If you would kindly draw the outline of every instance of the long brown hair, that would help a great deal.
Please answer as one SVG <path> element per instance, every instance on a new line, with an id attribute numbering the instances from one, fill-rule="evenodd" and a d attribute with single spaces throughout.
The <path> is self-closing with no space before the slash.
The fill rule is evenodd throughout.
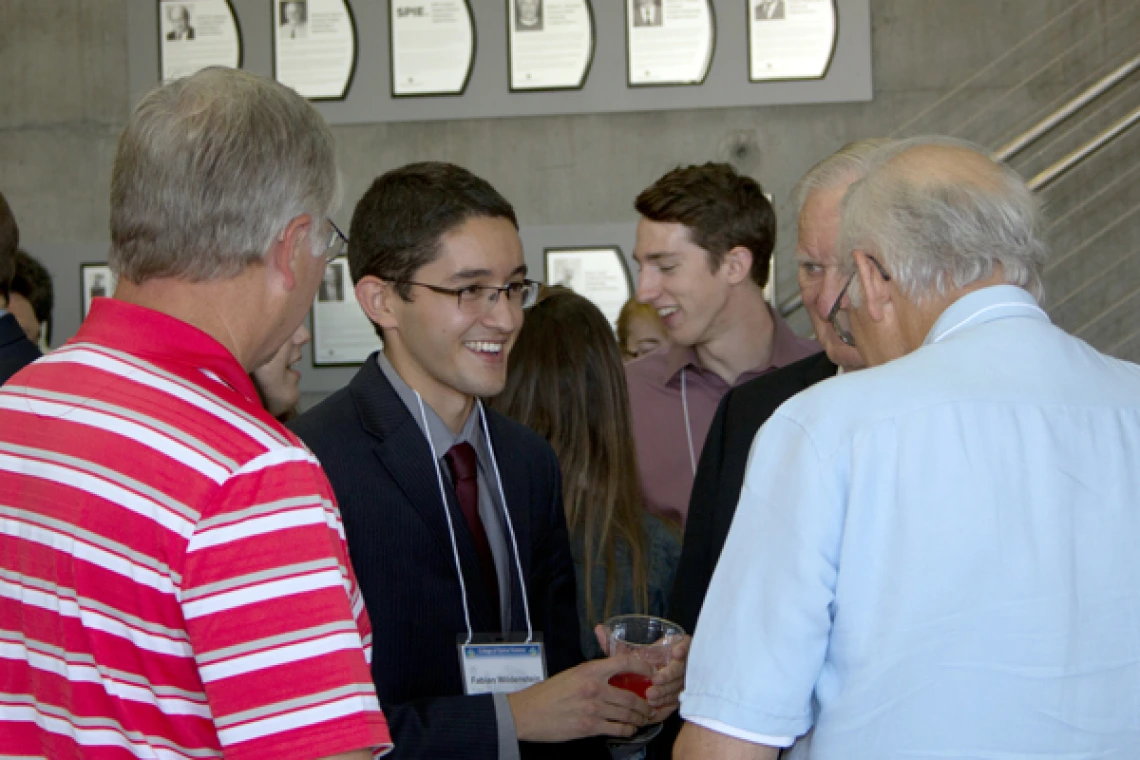
<path id="1" fill-rule="evenodd" d="M 643 503 L 638 478 L 627 386 L 617 342 L 606 318 L 590 301 L 568 290 L 553 287 L 527 314 L 516 343 L 509 356 L 507 386 L 491 403 L 496 409 L 532 428 L 550 442 L 559 460 L 563 478 L 563 498 L 570 535 L 584 544 L 584 580 L 587 617 L 591 625 L 611 616 L 617 586 L 616 545 L 619 540 L 627 545 L 632 565 L 632 583 L 635 609 L 621 612 L 646 612 L 648 607 L 648 580 L 646 539 L 642 524 Z M 601 559 L 606 566 L 606 593 L 600 616 L 592 592 L 592 569 Z"/>

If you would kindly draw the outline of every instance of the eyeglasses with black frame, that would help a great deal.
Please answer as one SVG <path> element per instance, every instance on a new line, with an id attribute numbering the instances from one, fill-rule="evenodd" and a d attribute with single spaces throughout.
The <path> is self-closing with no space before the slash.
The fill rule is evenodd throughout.
<path id="1" fill-rule="evenodd" d="M 501 286 L 471 285 L 460 288 L 448 288 L 410 280 L 392 280 L 393 283 L 423 287 L 435 293 L 454 296 L 461 311 L 470 316 L 482 316 L 489 312 L 498 301 L 500 296 L 505 294 L 509 304 L 518 304 L 523 310 L 528 309 L 536 303 L 541 286 L 539 282 L 524 279 Z M 333 253 L 326 255 L 330 260 L 344 254 L 347 250 L 349 240 L 331 219 L 327 219 L 332 230 L 326 250 Z"/>
<path id="2" fill-rule="evenodd" d="M 858 276 L 857 270 L 848 279 L 829 312 L 828 319 L 840 340 L 846 345 L 854 347 L 855 341 L 850 324 L 850 317 L 846 309 L 841 308 L 842 301 L 854 279 Z M 886 283 L 892 279 L 875 257 L 868 256 L 878 270 Z"/>
<path id="3" fill-rule="evenodd" d="M 341 256 L 346 254 L 349 242 L 347 237 L 331 219 L 326 219 L 331 229 L 324 254 L 326 261 L 330 261 Z"/>
<path id="4" fill-rule="evenodd" d="M 529 280 L 514 281 L 501 286 L 479 285 L 470 285 L 459 288 L 448 288 L 410 280 L 393 280 L 394 283 L 422 287 L 436 293 L 456 297 L 459 310 L 468 316 L 477 317 L 488 314 L 498 302 L 501 295 L 505 295 L 508 304 L 524 310 L 531 308 L 537 301 L 541 283 Z"/>

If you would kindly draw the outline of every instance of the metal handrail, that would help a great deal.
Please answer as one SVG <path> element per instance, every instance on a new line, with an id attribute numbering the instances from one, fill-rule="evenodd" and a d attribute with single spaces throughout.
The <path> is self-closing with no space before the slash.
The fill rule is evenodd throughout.
<path id="1" fill-rule="evenodd" d="M 992 155 L 996 161 L 1006 161 L 1020 152 L 1109 90 L 1140 69 L 1139 54 L 1100 79 L 1072 100 L 1017 137 L 995 151 Z M 1091 155 L 1140 122 L 1140 106 L 1129 114 L 1098 134 L 1091 140 L 1041 172 L 1027 182 L 1030 189 L 1036 191 L 1044 188 L 1074 168 Z M 781 317 L 786 317 L 803 307 L 802 295 L 798 294 L 779 303 L 778 310 Z"/>
<path id="2" fill-rule="evenodd" d="M 1133 73 L 1140 69 L 1140 53 L 1092 85 L 1073 99 L 1032 127 L 995 151 L 992 158 L 999 162 L 1005 162 L 1054 128 Z"/>
<path id="3" fill-rule="evenodd" d="M 1027 183 L 1031 190 L 1037 191 L 1047 186 L 1065 174 L 1084 160 L 1135 125 L 1140 122 L 1140 106 L 1116 122 L 1087 142 L 1032 178 Z"/>
<path id="4" fill-rule="evenodd" d="M 778 310 L 781 317 L 787 317 L 803 306 L 802 294 L 798 294 L 793 297 L 788 299 L 779 305 L 779 309 Z"/>

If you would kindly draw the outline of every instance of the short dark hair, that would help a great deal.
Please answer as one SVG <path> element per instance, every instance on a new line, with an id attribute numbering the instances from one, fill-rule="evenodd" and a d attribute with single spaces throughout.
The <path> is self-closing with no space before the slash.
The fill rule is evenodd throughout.
<path id="1" fill-rule="evenodd" d="M 411 297 L 410 287 L 398 282 L 414 279 L 417 271 L 437 257 L 441 238 L 471 218 L 504 218 L 518 228 L 517 219 L 512 205 L 487 182 L 461 167 L 443 162 L 423 162 L 410 164 L 386 173 L 375 180 L 354 209 L 349 233 L 348 260 L 353 283 L 368 275 L 396 283 L 396 292 L 407 301 Z"/>
<path id="2" fill-rule="evenodd" d="M 51 339 L 51 317 L 54 305 L 54 294 L 51 276 L 45 267 L 25 251 L 17 250 L 15 257 L 15 272 L 10 284 L 10 293 L 22 295 L 30 304 L 39 323 L 46 324 L 45 337 L 49 346 Z"/>
<path id="3" fill-rule="evenodd" d="M 767 283 L 769 266 L 776 239 L 776 215 L 760 184 L 751 178 L 740 174 L 728 163 L 711 163 L 679 167 L 667 173 L 636 197 L 635 206 L 638 213 L 650 221 L 682 224 L 690 230 L 692 242 L 709 252 L 710 269 L 717 271 L 726 253 L 734 247 L 743 246 L 752 253 L 751 279 L 762 289 Z"/>
<path id="4" fill-rule="evenodd" d="M 10 282 L 14 274 L 15 266 L 15 256 L 19 243 L 19 232 L 14 216 L 4 196 L 0 192 L 0 295 L 7 297 Z"/>

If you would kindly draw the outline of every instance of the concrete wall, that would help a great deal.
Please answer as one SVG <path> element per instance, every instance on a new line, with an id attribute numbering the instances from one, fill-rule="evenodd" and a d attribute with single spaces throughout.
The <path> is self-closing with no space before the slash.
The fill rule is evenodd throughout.
<path id="1" fill-rule="evenodd" d="M 412 160 L 441 159 L 461 163 L 489 180 L 514 202 L 525 225 L 633 225 L 632 197 L 662 173 L 680 163 L 729 159 L 761 180 L 782 205 L 779 297 L 794 293 L 790 248 L 795 229 L 784 200 L 801 172 L 849 139 L 897 132 L 953 131 L 995 147 L 1137 40 L 1136 0 L 951 0 L 872 0 L 874 101 L 868 103 L 349 126 L 335 128 L 348 199 L 357 198 L 376 174 Z M 51 250 L 52 269 L 107 237 L 109 171 L 116 137 L 129 112 L 126 40 L 127 0 L 2 0 L 0 14 L 0 185 L 15 211 L 29 249 Z M 1094 205 L 1115 220 L 1110 244 L 1091 246 L 1050 273 L 1051 304 L 1058 304 L 1060 321 L 1071 329 L 1085 328 L 1095 344 L 1140 360 L 1140 340 L 1133 335 L 1140 283 L 1134 179 Z M 1051 190 L 1046 202 L 1063 213 L 1137 163 L 1131 142 L 1114 155 Z M 1070 253 L 1093 231 L 1075 222 L 1091 218 L 1089 210 L 1073 213 L 1056 236 Z M 59 272 L 61 301 L 77 301 L 76 272 Z M 1104 254 L 1094 266 L 1081 266 L 1090 250 Z M 66 338 L 75 327 L 60 323 L 56 341 Z M 799 317 L 793 323 L 803 331 L 807 321 Z M 1046 27 L 1063 12 L 1072 14 Z"/>

